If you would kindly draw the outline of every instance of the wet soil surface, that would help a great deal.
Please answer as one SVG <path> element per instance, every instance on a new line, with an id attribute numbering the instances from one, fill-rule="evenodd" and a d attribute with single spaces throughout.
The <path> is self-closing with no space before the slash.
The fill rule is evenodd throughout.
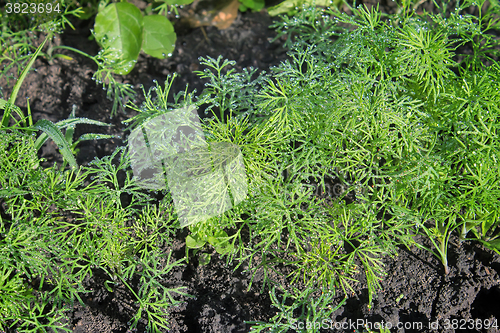
<path id="1" fill-rule="evenodd" d="M 387 275 L 382 282 L 382 289 L 374 300 L 372 309 L 368 308 L 368 291 L 363 281 L 357 286 L 355 295 L 349 295 L 345 304 L 336 311 L 331 319 L 336 322 L 346 322 L 341 329 L 329 328 L 323 332 L 351 332 L 362 327 L 351 325 L 362 320 L 372 323 L 381 322 L 402 323 L 404 328 L 391 332 L 497 332 L 496 328 L 486 330 L 470 324 L 472 319 L 478 322 L 500 318 L 500 257 L 476 243 L 461 243 L 453 238 L 449 250 L 450 273 L 446 275 L 438 259 L 428 252 L 417 248 L 400 248 L 397 256 L 384 258 Z M 264 10 L 259 13 L 240 13 L 230 28 L 221 31 L 214 27 L 191 28 L 177 24 L 175 28 L 178 36 L 175 52 L 171 58 L 163 60 L 148 58 L 141 55 L 135 69 L 122 79 L 134 86 L 139 93 L 142 84 L 147 89 L 153 85 L 153 80 L 163 82 L 168 74 L 179 74 L 172 87 L 172 92 L 184 91 L 187 83 L 189 91 L 202 91 L 204 82 L 193 71 L 203 69 L 198 61 L 199 56 L 223 57 L 237 62 L 236 70 L 251 66 L 260 70 L 267 70 L 288 58 L 282 46 L 284 39 L 270 43 L 276 32 L 268 28 L 273 21 Z M 186 292 L 196 298 L 184 298 L 183 304 L 169 310 L 170 332 L 249 332 L 250 326 L 244 321 L 268 321 L 277 311 L 272 306 L 267 287 L 261 293 L 261 279 L 256 278 L 249 292 L 250 275 L 241 273 L 242 269 L 234 270 L 215 254 L 208 265 L 199 265 L 196 257 L 190 258 L 189 264 L 175 270 L 166 284 L 172 286 L 186 286 Z M 57 121 L 67 118 L 74 106 L 77 116 L 99 120 L 114 125 L 107 129 L 83 125 L 77 126 L 77 135 L 90 132 L 113 134 L 126 137 L 124 121 L 134 115 L 133 111 L 121 112 L 110 120 L 111 101 L 107 100 L 105 93 L 91 78 L 96 68 L 92 61 L 71 53 L 75 61 L 58 59 L 51 63 L 38 59 L 35 66 L 38 70 L 28 75 L 19 94 L 18 105 L 26 108 L 26 97 L 30 97 L 30 103 L 35 121 L 42 118 Z M 132 315 L 132 296 L 119 284 L 112 293 L 104 288 L 105 274 L 96 270 L 84 286 L 93 291 L 82 298 L 86 306 L 75 305 L 70 316 L 73 332 L 94 332 L 107 333 L 129 332 L 128 323 Z M 98 49 L 94 42 L 88 40 L 92 21 L 78 22 L 75 31 L 69 30 L 55 43 L 76 47 L 90 54 L 96 54 Z M 118 139 L 81 143 L 78 162 L 85 165 L 95 157 L 105 157 L 124 142 Z M 41 152 L 48 165 L 62 160 L 54 143 L 47 143 Z M 176 260 L 185 257 L 185 231 L 180 230 L 174 241 L 173 253 Z M 395 2 L 380 3 L 384 12 L 395 12 Z M 454 319 L 457 325 L 447 330 L 443 327 L 448 321 L 451 325 Z M 140 322 L 137 332 L 145 331 L 144 322 Z M 339 293 L 337 302 L 345 297 Z M 436 328 L 436 319 L 440 326 Z"/>

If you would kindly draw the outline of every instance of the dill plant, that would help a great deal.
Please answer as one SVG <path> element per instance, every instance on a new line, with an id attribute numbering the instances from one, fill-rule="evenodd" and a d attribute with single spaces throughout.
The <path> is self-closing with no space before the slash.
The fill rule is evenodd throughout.
<path id="1" fill-rule="evenodd" d="M 1 182 L 0 199 L 6 208 L 1 217 L 0 285 L 1 291 L 0 308 L 2 312 L 1 329 L 14 328 L 20 332 L 35 332 L 48 329 L 71 331 L 65 324 L 70 306 L 77 302 L 84 304 L 82 297 L 89 292 L 85 282 L 99 270 L 109 277 L 102 287 L 112 293 L 118 287 L 124 288 L 133 300 L 130 327 L 135 328 L 140 322 L 151 331 L 168 328 L 168 308 L 180 302 L 174 296 L 178 294 L 186 295 L 181 287 L 168 287 L 163 284 L 163 278 L 183 262 L 172 260 L 171 254 L 159 250 L 170 244 L 173 231 L 177 229 L 171 204 L 165 203 L 152 207 L 147 205 L 151 200 L 131 179 L 127 156 L 122 149 L 116 150 L 113 154 L 74 171 L 40 167 L 33 139 L 30 135 L 2 130 L 0 134 L 0 142 L 7 153 L 2 158 L 1 179 L 6 179 L 9 183 Z"/>
<path id="2" fill-rule="evenodd" d="M 350 289 L 360 268 L 365 272 L 369 293 L 369 305 L 383 275 L 382 256 L 396 252 L 398 244 L 413 244 L 431 251 L 442 262 L 445 274 L 449 272 L 448 249 L 453 232 L 462 239 L 475 240 L 498 252 L 499 173 L 498 156 L 499 90 L 498 41 L 491 32 L 498 29 L 498 5 L 464 1 L 450 9 L 447 2 L 436 4 L 440 13 L 415 15 L 413 4 L 405 3 L 396 15 L 381 15 L 376 8 L 351 8 L 353 15 L 314 8 L 305 9 L 293 18 L 283 17 L 283 22 L 274 24 L 280 34 L 286 34 L 292 60 L 274 68 L 266 86 L 256 94 L 261 113 L 269 116 L 284 113 L 283 137 L 292 139 L 287 152 L 276 164 L 281 166 L 269 180 L 277 186 L 264 185 L 266 197 L 255 196 L 249 229 L 261 226 L 256 237 L 263 240 L 249 252 L 249 258 L 259 253 L 258 267 L 271 269 L 278 263 L 285 263 L 295 268 L 290 275 L 316 287 L 330 285 Z M 341 181 L 347 190 L 332 202 L 308 196 L 302 202 L 300 193 L 290 189 L 300 184 L 326 191 L 326 180 Z M 285 331 L 292 321 L 277 323 L 253 325 L 255 330 Z M 432 246 L 415 243 L 412 237 L 418 233 L 427 236 Z M 477 5 L 479 16 L 466 14 L 466 9 Z M 355 200 L 337 201 L 352 190 Z M 473 48 L 473 54 L 459 54 L 462 46 Z M 291 175 L 292 187 L 282 178 L 282 174 Z M 323 213 L 315 216 L 318 201 Z M 304 213 L 292 214 L 299 206 Z"/>
<path id="3" fill-rule="evenodd" d="M 296 77 L 309 75 L 308 80 L 314 88 L 321 81 L 330 95 L 326 98 L 331 103 L 327 128 L 321 128 L 320 140 L 338 160 L 335 166 L 348 173 L 351 183 L 359 183 L 364 190 L 361 198 L 364 203 L 376 204 L 376 211 L 384 213 L 383 224 L 402 223 L 429 236 L 439 258 L 448 273 L 447 256 L 448 241 L 453 230 L 461 229 L 463 237 L 471 230 L 477 235 L 488 233 L 487 239 L 497 240 L 495 217 L 498 211 L 498 175 L 496 163 L 498 147 L 493 137 L 497 135 L 498 119 L 498 43 L 489 32 L 498 28 L 498 6 L 494 3 L 485 10 L 482 2 L 477 4 L 480 16 L 465 15 L 465 9 L 476 4 L 468 1 L 449 9 L 446 2 L 440 7 L 441 13 L 417 15 L 404 6 L 398 15 L 384 18 L 375 8 L 353 8 L 353 16 L 314 9 L 304 10 L 300 16 L 275 25 L 280 32 L 283 28 L 291 39 L 293 33 L 307 37 L 295 39 L 293 60 L 316 59 L 302 62 L 295 69 L 288 65 L 282 66 L 284 73 L 277 73 L 298 82 Z M 313 75 L 316 68 L 321 68 L 322 63 L 330 64 L 334 79 L 326 70 L 322 76 L 329 79 L 323 80 Z M 475 51 L 473 55 L 461 55 L 456 51 L 463 45 L 470 46 Z M 310 98 L 302 98 L 306 105 L 322 95 L 315 91 Z M 496 242 L 480 241 L 496 250 Z M 335 23 L 348 24 L 350 28 L 341 27 Z M 312 104 L 324 107 L 325 102 Z M 313 116 L 304 118 L 318 117 L 317 110 Z M 310 52 L 311 58 L 303 55 Z M 285 87 L 294 86 L 281 83 Z"/>
<path id="4" fill-rule="evenodd" d="M 115 285 L 124 286 L 137 303 L 130 314 L 132 330 L 140 322 L 149 330 L 168 329 L 168 307 L 178 303 L 173 296 L 177 294 L 188 296 L 181 287 L 167 287 L 162 284 L 162 278 L 183 261 L 171 261 L 171 254 L 160 252 L 159 248 L 168 245 L 175 225 L 174 214 L 168 202 L 154 209 L 144 208 L 152 199 L 130 178 L 130 160 L 121 147 L 111 155 L 94 161 L 87 167 L 78 166 L 73 155 L 76 145 L 82 140 L 105 138 L 109 136 L 86 133 L 73 143 L 74 126 L 80 123 L 106 124 L 76 117 L 73 112 L 69 119 L 54 123 L 42 119 L 33 125 L 29 105 L 27 116 L 14 104 L 22 81 L 43 47 L 43 42 L 38 48 L 16 83 L 8 101 L 0 99 L 0 109 L 4 110 L 0 127 L 0 201 L 2 211 L 0 215 L 0 292 L 1 330 L 9 328 L 21 332 L 36 332 L 50 330 L 71 331 L 67 326 L 69 307 L 77 301 L 83 305 L 82 295 L 89 292 L 83 284 L 99 269 L 110 278 L 102 286 L 112 293 Z M 67 171 L 64 166 L 43 168 L 37 152 L 49 136 L 56 142 L 71 168 Z M 36 140 L 31 134 L 38 130 L 45 131 Z M 15 125 L 9 126 L 13 119 Z"/>
<path id="5" fill-rule="evenodd" d="M 464 240 L 477 240 L 498 252 L 499 179 L 498 156 L 499 74 L 497 43 L 489 31 L 498 28 L 495 3 L 477 17 L 464 12 L 473 2 L 465 2 L 455 8 L 441 7 L 441 13 L 416 15 L 407 2 L 396 15 L 383 16 L 374 8 L 351 8 L 352 16 L 311 7 L 275 26 L 280 34 L 289 34 L 290 59 L 266 73 L 251 69 L 239 74 L 228 68 L 235 63 L 223 59 L 201 58 L 206 69 L 198 74 L 210 82 L 198 97 L 183 91 L 169 98 L 172 77 L 147 92 L 143 106 L 128 104 L 139 113 L 129 120 L 131 130 L 156 117 L 180 108 L 193 106 L 207 111 L 201 125 L 208 143 L 230 143 L 240 147 L 248 179 L 248 197 L 231 210 L 189 227 L 186 248 L 201 251 L 208 245 L 239 267 L 244 265 L 253 278 L 262 274 L 262 291 L 267 286 L 279 313 L 268 323 L 252 323 L 255 330 L 286 331 L 297 320 L 317 321 L 329 317 L 337 305 L 332 303 L 337 292 L 346 296 L 358 291 L 360 279 L 367 282 L 369 307 L 384 277 L 384 257 L 397 254 L 398 246 L 415 244 L 434 252 L 448 273 L 447 250 L 454 232 Z M 28 332 L 46 329 L 69 330 L 63 324 L 67 309 L 64 305 L 83 300 L 84 283 L 98 268 L 109 277 L 103 287 L 110 292 L 125 287 L 135 301 L 131 329 L 143 321 L 150 330 L 168 329 L 168 307 L 177 303 L 175 294 L 184 294 L 182 287 L 168 288 L 161 280 L 183 261 L 172 261 L 171 255 L 160 252 L 180 227 L 169 188 L 162 190 L 162 200 L 158 203 L 132 177 L 129 152 L 122 147 L 109 156 L 72 170 L 42 168 L 36 155 L 37 147 L 29 128 L 4 126 L 0 132 L 0 144 L 6 153 L 1 156 L 2 201 L 0 275 L 2 326 Z M 431 245 L 416 244 L 413 238 L 418 232 L 428 237 Z M 464 44 L 476 50 L 472 56 L 458 53 Z M 327 187 L 336 183 L 343 191 L 327 194 Z M 278 281 L 271 277 L 277 272 L 283 274 Z M 201 261 L 207 262 L 206 253 L 200 253 Z"/>
<path id="6" fill-rule="evenodd" d="M 145 118 L 164 113 L 186 104 L 205 107 L 208 118 L 203 119 L 203 127 L 209 142 L 228 142 L 238 145 L 244 157 L 249 189 L 247 199 L 230 211 L 189 228 L 196 234 L 203 228 L 225 230 L 233 249 L 225 257 L 247 267 L 252 274 L 263 273 L 265 283 L 289 290 L 292 283 L 301 283 L 305 289 L 339 290 L 346 295 L 355 291 L 361 276 L 367 281 L 369 307 L 385 273 L 382 258 L 397 254 L 398 246 L 415 244 L 414 236 L 420 233 L 428 237 L 432 247 L 416 244 L 433 252 L 448 273 L 447 252 L 450 238 L 455 230 L 463 238 L 474 239 L 497 251 L 498 242 L 498 140 L 498 42 L 490 32 L 498 27 L 498 7 L 494 2 L 485 10 L 484 1 L 477 3 L 481 15 L 475 16 L 466 13 L 466 8 L 477 5 L 470 0 L 450 9 L 445 1 L 436 14 L 415 14 L 414 4 L 405 3 L 395 15 L 383 15 L 374 7 L 351 8 L 352 15 L 311 7 L 274 25 L 280 35 L 287 33 L 290 59 L 271 69 L 269 73 L 250 71 L 239 74 L 228 68 L 233 62 L 203 57 L 200 62 L 207 67 L 199 76 L 210 79 L 203 93 L 197 98 L 184 94 L 185 102 L 167 103 L 167 88 L 155 96 L 149 95 L 135 120 L 135 127 Z M 269 275 L 279 267 L 286 267 L 288 285 L 273 281 Z M 331 183 L 338 184 L 344 191 L 330 196 L 318 196 Z M 472 55 L 460 54 L 461 46 L 470 46 L 476 52 Z"/>

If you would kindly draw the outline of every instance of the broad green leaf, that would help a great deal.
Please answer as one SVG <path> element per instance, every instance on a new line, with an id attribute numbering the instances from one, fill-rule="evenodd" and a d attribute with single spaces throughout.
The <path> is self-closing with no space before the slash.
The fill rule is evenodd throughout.
<path id="1" fill-rule="evenodd" d="M 195 249 L 200 248 L 204 246 L 206 242 L 198 237 L 198 235 L 188 235 L 186 238 L 186 247 L 188 248 Z"/>
<path id="2" fill-rule="evenodd" d="M 76 169 L 78 166 L 76 162 L 75 158 L 71 152 L 69 143 L 66 140 L 64 136 L 55 124 L 45 119 L 40 119 L 34 126 L 35 128 L 44 132 L 56 143 L 59 148 L 61 153 L 66 161 L 68 162 L 72 169 Z"/>
<path id="3" fill-rule="evenodd" d="M 219 231 L 215 231 L 213 236 L 209 236 L 208 239 L 209 243 L 214 247 L 217 253 L 221 254 L 225 254 L 230 252 L 233 250 L 233 246 L 228 240 L 228 236 L 226 232 L 222 230 L 217 230 Z"/>
<path id="4" fill-rule="evenodd" d="M 243 4 L 242 5 L 253 10 L 254 11 L 259 11 L 265 7 L 265 3 L 264 0 L 241 0 L 239 1 Z"/>
<path id="5" fill-rule="evenodd" d="M 128 74 L 133 68 L 136 62 L 141 49 L 142 41 L 142 29 L 143 19 L 140 10 L 135 6 L 126 2 L 114 3 L 109 5 L 96 15 L 94 29 L 94 33 L 96 40 L 101 46 L 105 50 L 109 51 L 107 58 L 115 63 L 115 73 L 122 75 Z"/>
<path id="6" fill-rule="evenodd" d="M 150 15 L 143 18 L 143 44 L 142 48 L 144 52 L 156 58 L 163 59 L 171 55 L 175 47 L 176 36 L 173 25 L 171 23 L 165 16 L 159 15 Z"/>

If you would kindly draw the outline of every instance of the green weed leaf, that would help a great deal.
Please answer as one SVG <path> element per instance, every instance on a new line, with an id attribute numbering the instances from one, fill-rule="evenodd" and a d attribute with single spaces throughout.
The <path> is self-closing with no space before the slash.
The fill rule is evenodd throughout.
<path id="1" fill-rule="evenodd" d="M 219 231 L 215 231 L 213 235 L 208 237 L 208 240 L 210 244 L 214 247 L 217 253 L 221 254 L 225 254 L 231 252 L 233 248 L 232 244 L 228 242 L 228 236 L 226 232 L 222 230 L 217 230 Z"/>
<path id="2" fill-rule="evenodd" d="M 241 3 L 240 8 L 241 11 L 246 11 L 247 8 L 249 8 L 253 10 L 254 11 L 259 11 L 265 7 L 265 3 L 264 0 L 240 0 Z"/>
<path id="3" fill-rule="evenodd" d="M 203 247 L 205 245 L 206 241 L 200 238 L 198 235 L 194 234 L 192 235 L 188 235 L 186 238 L 186 246 L 187 248 L 196 249 Z"/>
<path id="4" fill-rule="evenodd" d="M 493 249 L 500 250 L 500 239 L 496 239 L 494 240 L 488 241 L 484 241 L 484 244 L 488 246 L 488 247 Z"/>
<path id="5" fill-rule="evenodd" d="M 134 66 L 140 52 L 142 43 L 142 30 L 143 18 L 139 9 L 134 5 L 124 2 L 114 3 L 109 5 L 96 16 L 94 31 L 95 38 L 98 42 L 105 50 L 109 50 L 108 59 L 116 63 L 115 73 L 122 75 L 128 74 Z"/>
<path id="6" fill-rule="evenodd" d="M 0 106 L 1 110 L 5 108 L 5 111 L 2 117 L 1 126 L 3 127 L 7 127 L 9 122 L 12 107 L 18 114 L 21 113 L 19 108 L 13 107 L 18 93 L 25 78 L 36 59 L 40 53 L 45 44 L 47 40 L 53 37 L 49 34 L 36 50 L 25 68 L 22 72 L 19 78 L 14 86 L 13 90 L 9 98 L 8 103 L 3 103 Z"/>
<path id="7" fill-rule="evenodd" d="M 87 124 L 101 126 L 112 126 L 106 123 L 90 119 L 84 118 L 68 118 L 70 119 L 63 120 L 56 123 L 55 126 L 60 130 L 65 128 L 71 132 L 72 127 L 78 124 Z M 39 150 L 49 137 L 47 133 L 42 133 L 38 138 L 36 142 L 35 141 L 35 146 L 36 150 Z M 111 138 L 105 135 L 97 134 L 92 135 L 100 135 L 99 139 L 106 138 Z M 80 141 L 87 140 L 92 140 L 97 138 L 88 138 L 84 139 L 80 138 Z M 66 140 L 70 145 L 72 140 L 66 136 Z"/>
<path id="8" fill-rule="evenodd" d="M 40 119 L 34 126 L 35 128 L 44 132 L 56 143 L 60 150 L 64 158 L 69 164 L 75 170 L 78 166 L 74 156 L 71 152 L 69 143 L 66 140 L 64 136 L 55 124 L 45 119 Z"/>
<path id="9" fill-rule="evenodd" d="M 149 55 L 161 59 L 163 59 L 171 55 L 175 47 L 176 37 L 172 23 L 164 16 L 160 15 L 150 15 L 143 18 L 143 51 Z"/>

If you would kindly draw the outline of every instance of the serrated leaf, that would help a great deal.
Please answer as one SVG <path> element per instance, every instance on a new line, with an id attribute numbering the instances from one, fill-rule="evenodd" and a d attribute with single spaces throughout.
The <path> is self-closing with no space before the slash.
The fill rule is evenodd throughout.
<path id="1" fill-rule="evenodd" d="M 115 63 L 115 73 L 122 75 L 128 74 L 133 68 L 136 62 L 142 46 L 142 32 L 143 18 L 139 9 L 135 6 L 126 2 L 114 3 L 109 5 L 96 15 L 94 29 L 94 34 L 97 41 L 103 49 L 110 51 L 107 58 Z"/>
<path id="2" fill-rule="evenodd" d="M 35 129 L 41 130 L 47 134 L 56 144 L 59 147 L 60 151 L 64 158 L 69 164 L 75 170 L 78 166 L 76 162 L 75 158 L 71 152 L 69 144 L 62 133 L 55 124 L 45 119 L 40 119 L 34 126 Z"/>
<path id="3" fill-rule="evenodd" d="M 62 129 L 70 127 L 79 124 L 87 124 L 101 126 L 110 126 L 112 125 L 102 122 L 85 118 L 70 118 L 58 122 L 54 125 L 59 129 Z M 39 150 L 43 144 L 47 141 L 48 137 L 47 133 L 42 133 L 38 138 L 35 143 L 35 150 Z"/>
<path id="4" fill-rule="evenodd" d="M 171 55 L 175 47 L 176 37 L 172 23 L 164 16 L 160 15 L 150 15 L 143 18 L 143 44 L 142 48 L 144 52 L 156 58 L 163 59 Z"/>

